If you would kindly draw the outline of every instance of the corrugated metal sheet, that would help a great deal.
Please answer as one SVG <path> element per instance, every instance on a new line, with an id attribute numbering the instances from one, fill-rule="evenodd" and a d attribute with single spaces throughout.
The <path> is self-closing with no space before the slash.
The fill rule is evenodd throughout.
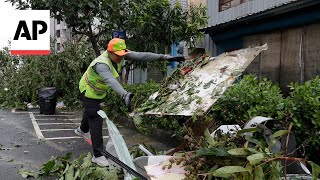
<path id="1" fill-rule="evenodd" d="M 209 16 L 208 25 L 208 27 L 210 27 L 228 22 L 248 16 L 271 9 L 290 3 L 300 0 L 254 0 L 243 3 L 239 5 L 223 11 L 219 12 L 219 0 L 207 0 L 207 16 Z"/>

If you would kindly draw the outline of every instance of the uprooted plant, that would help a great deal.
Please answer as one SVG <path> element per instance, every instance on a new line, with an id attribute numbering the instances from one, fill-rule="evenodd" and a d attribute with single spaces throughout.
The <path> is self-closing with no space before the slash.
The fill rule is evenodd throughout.
<path id="1" fill-rule="evenodd" d="M 311 165 L 313 178 L 316 179 L 320 173 L 320 166 L 310 161 L 300 158 L 288 157 L 280 150 L 276 151 L 274 146 L 280 142 L 280 138 L 283 136 L 288 138 L 292 125 L 289 126 L 288 130 L 281 130 L 277 131 L 266 138 L 263 138 L 263 136 L 266 126 L 262 125 L 254 128 L 241 130 L 225 134 L 220 131 L 215 132 L 214 138 L 211 136 L 208 129 L 205 132 L 204 136 L 199 137 L 193 136 L 191 132 L 183 138 L 188 141 L 187 151 L 180 156 L 170 160 L 171 164 L 165 166 L 162 168 L 171 168 L 173 164 L 182 165 L 185 167 L 186 173 L 186 179 L 212 179 L 217 178 L 240 179 L 258 179 L 279 180 L 282 174 L 286 174 L 286 166 L 283 166 L 283 163 L 290 162 L 300 162 L 306 165 Z"/>

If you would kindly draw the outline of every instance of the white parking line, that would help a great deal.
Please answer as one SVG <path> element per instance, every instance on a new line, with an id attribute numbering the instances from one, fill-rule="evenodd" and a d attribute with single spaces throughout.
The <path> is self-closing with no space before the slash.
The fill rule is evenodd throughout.
<path id="1" fill-rule="evenodd" d="M 38 114 L 34 116 L 39 117 L 51 117 L 49 116 L 58 117 L 66 117 L 69 115 L 54 115 L 56 114 L 52 115 L 46 115 Z"/>
<path id="2" fill-rule="evenodd" d="M 53 140 L 68 139 L 77 139 L 82 138 L 84 137 L 74 136 L 72 137 L 59 137 L 49 138 L 45 138 L 45 140 Z M 110 137 L 108 136 L 103 136 L 104 139 L 105 137 L 105 139 Z"/>
<path id="3" fill-rule="evenodd" d="M 40 131 L 44 132 L 57 131 L 73 131 L 76 129 L 45 129 Z M 103 128 L 103 130 L 107 130 L 107 128 Z"/>
<path id="4" fill-rule="evenodd" d="M 47 118 L 49 119 L 36 119 L 36 121 L 52 121 L 56 120 L 65 121 L 81 121 L 82 119 L 77 118 L 79 119 L 59 119 L 53 118 L 55 119 L 51 118 Z"/>
<path id="5" fill-rule="evenodd" d="M 12 108 L 11 113 L 22 113 L 20 114 L 24 113 L 22 114 L 30 113 L 27 111 L 16 111 L 14 108 L 13 110 Z"/>
<path id="6" fill-rule="evenodd" d="M 82 124 L 80 123 L 38 123 L 38 125 L 65 125 L 70 124 L 68 125 L 73 124 Z"/>
<path id="7" fill-rule="evenodd" d="M 44 115 L 36 114 L 32 112 L 28 112 L 29 114 L 36 133 L 38 139 L 45 140 L 54 140 L 73 139 L 79 139 L 83 138 L 78 136 L 62 137 L 57 137 L 45 138 L 42 132 L 48 132 L 67 131 L 72 131 L 75 129 L 69 129 L 71 128 L 65 129 L 58 128 L 56 129 L 48 129 L 44 128 L 47 125 L 77 125 L 82 124 L 79 122 L 83 119 L 79 118 L 71 118 L 75 116 L 71 116 L 70 118 L 70 115 Z M 51 123 L 48 121 L 66 121 L 61 123 Z M 103 138 L 109 138 L 109 136 L 103 136 Z M 69 119 L 63 119 L 60 117 L 65 117 Z M 77 122 L 67 122 L 67 121 L 75 121 Z M 108 128 L 102 128 L 105 130 Z M 42 127 L 43 129 L 41 130 Z"/>
<path id="8" fill-rule="evenodd" d="M 29 112 L 30 117 L 35 130 L 36 134 L 39 140 L 40 138 L 40 140 L 43 139 L 44 139 L 44 137 L 39 127 L 39 125 L 38 125 L 32 112 Z"/>

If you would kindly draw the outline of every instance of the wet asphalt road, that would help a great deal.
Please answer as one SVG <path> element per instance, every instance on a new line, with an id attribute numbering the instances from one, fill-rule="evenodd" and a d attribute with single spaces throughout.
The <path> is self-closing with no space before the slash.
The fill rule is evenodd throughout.
<path id="1" fill-rule="evenodd" d="M 73 129 L 79 125 L 81 116 L 73 113 L 59 113 L 58 115 L 44 116 L 39 114 L 38 109 L 31 112 L 13 112 L 5 110 L 0 110 L 0 176 L 0 180 L 14 180 L 25 179 L 20 175 L 18 173 L 19 169 L 24 168 L 32 170 L 37 170 L 53 156 L 63 156 L 67 153 L 72 152 L 75 158 L 84 153 L 92 152 L 91 147 L 81 138 L 77 138 L 73 131 Z M 121 127 L 119 127 L 119 130 L 125 140 L 127 145 L 129 148 L 136 144 L 143 143 L 154 146 L 158 151 L 169 150 L 168 146 L 148 137 L 142 135 L 133 130 Z M 107 136 L 107 130 L 104 130 L 104 136 Z M 108 138 L 104 138 L 105 145 Z"/>

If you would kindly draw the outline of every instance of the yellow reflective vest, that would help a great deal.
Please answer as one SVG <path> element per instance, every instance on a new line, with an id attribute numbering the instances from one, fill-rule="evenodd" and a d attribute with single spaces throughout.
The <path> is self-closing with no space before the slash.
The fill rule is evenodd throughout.
<path id="1" fill-rule="evenodd" d="M 85 90 L 85 92 L 84 96 L 88 98 L 95 99 L 103 99 L 106 95 L 106 91 L 108 88 L 103 79 L 100 75 L 95 72 L 93 68 L 96 63 L 103 63 L 107 65 L 110 69 L 111 72 L 114 77 L 115 78 L 119 77 L 119 75 L 117 71 L 112 64 L 111 60 L 108 56 L 108 52 L 106 50 L 105 52 L 92 61 L 89 66 L 85 73 L 83 75 L 79 83 L 79 89 L 82 94 Z M 121 66 L 119 63 L 117 69 L 119 70 Z"/>

